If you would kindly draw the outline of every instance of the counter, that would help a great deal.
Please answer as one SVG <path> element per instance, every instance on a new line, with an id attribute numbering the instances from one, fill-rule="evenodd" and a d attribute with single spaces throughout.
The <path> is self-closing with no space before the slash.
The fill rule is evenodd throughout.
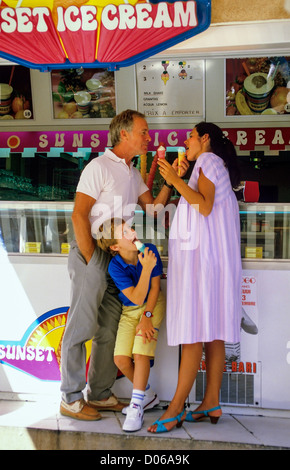
<path id="1" fill-rule="evenodd" d="M 59 394 L 60 378 L 60 347 L 70 301 L 70 283 L 67 271 L 67 257 L 70 242 L 74 238 L 71 220 L 73 202 L 0 202 L 0 267 L 1 301 L 0 317 L 1 325 L 0 350 L 0 396 L 55 395 Z M 290 309 L 290 204 L 246 204 L 240 203 L 241 234 L 241 252 L 243 265 L 242 286 L 242 298 L 241 343 L 226 345 L 226 361 L 220 401 L 224 405 L 252 407 L 262 414 L 264 409 L 287 410 L 290 406 L 290 330 L 289 325 Z M 168 401 L 172 398 L 176 385 L 180 352 L 179 347 L 168 347 L 166 340 L 166 325 L 163 321 L 157 347 L 156 358 L 150 373 L 150 382 L 161 400 Z M 167 244 L 168 230 L 153 223 L 150 227 L 145 227 L 142 211 L 136 213 L 136 230 L 143 230 L 146 240 L 154 243 L 159 247 L 164 265 L 162 288 L 166 292 Z M 205 386 L 205 363 L 203 358 L 195 385 L 188 399 L 189 402 L 200 402 Z M 113 390 L 120 396 L 128 398 L 131 394 L 131 385 L 125 377 L 118 377 Z M 91 343 L 87 342 L 87 361 L 89 361 Z"/>

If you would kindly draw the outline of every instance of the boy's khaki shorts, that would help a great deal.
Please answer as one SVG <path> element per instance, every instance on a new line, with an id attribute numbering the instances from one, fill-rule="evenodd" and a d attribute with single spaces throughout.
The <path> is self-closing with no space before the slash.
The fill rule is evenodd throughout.
<path id="1" fill-rule="evenodd" d="M 143 338 L 140 331 L 136 334 L 136 327 L 140 321 L 145 309 L 145 304 L 142 306 L 123 306 L 121 317 L 119 323 L 115 345 L 114 356 L 122 355 L 131 357 L 135 354 L 145 355 L 150 357 L 154 357 L 157 343 L 157 339 L 160 325 L 165 314 L 165 309 L 166 303 L 165 298 L 162 292 L 160 292 L 156 305 L 153 312 L 152 322 L 155 332 L 153 337 L 149 343 L 147 340 L 145 345 L 143 342 Z"/>

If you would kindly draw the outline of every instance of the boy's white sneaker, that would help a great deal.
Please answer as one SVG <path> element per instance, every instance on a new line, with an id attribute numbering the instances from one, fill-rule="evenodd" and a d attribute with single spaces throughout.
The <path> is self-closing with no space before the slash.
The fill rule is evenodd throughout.
<path id="1" fill-rule="evenodd" d="M 143 424 L 144 418 L 144 413 L 142 407 L 138 405 L 129 405 L 131 406 L 127 407 L 127 412 L 125 421 L 122 429 L 127 432 L 132 432 L 140 430 Z"/>
<path id="2" fill-rule="evenodd" d="M 143 410 L 146 411 L 153 408 L 155 406 L 159 404 L 159 399 L 156 393 L 150 391 L 150 394 L 145 393 L 143 401 Z M 129 407 L 124 407 L 122 410 L 122 414 L 126 415 L 128 413 L 126 412 Z"/>

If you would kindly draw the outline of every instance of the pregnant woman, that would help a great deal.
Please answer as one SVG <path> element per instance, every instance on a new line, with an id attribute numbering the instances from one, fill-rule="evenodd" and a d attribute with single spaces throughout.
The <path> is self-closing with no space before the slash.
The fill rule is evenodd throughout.
<path id="1" fill-rule="evenodd" d="M 181 426 L 184 420 L 195 423 L 207 417 L 212 423 L 216 423 L 222 413 L 219 403 L 219 396 L 225 360 L 225 342 L 239 342 L 240 336 L 241 299 L 240 293 L 241 279 L 240 226 L 238 203 L 233 190 L 240 182 L 236 152 L 232 143 L 214 123 L 198 123 L 185 143 L 187 160 L 195 163 L 188 185 L 178 176 L 176 160 L 172 166 L 165 160 L 159 160 L 160 172 L 167 184 L 175 187 L 181 196 L 171 227 L 169 241 L 169 258 L 167 280 L 167 326 L 168 344 L 173 346 L 182 345 L 182 355 L 176 392 L 168 408 L 161 418 L 147 429 L 151 432 L 166 432 L 177 426 Z M 207 385 L 203 400 L 196 410 L 185 413 L 184 404 L 191 390 L 199 368 L 204 347 L 206 358 Z"/>

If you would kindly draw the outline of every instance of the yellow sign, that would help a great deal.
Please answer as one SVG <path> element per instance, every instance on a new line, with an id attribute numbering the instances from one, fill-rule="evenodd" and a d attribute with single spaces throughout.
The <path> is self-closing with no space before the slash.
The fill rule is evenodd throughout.
<path id="1" fill-rule="evenodd" d="M 70 249 L 70 244 L 68 243 L 62 243 L 61 246 L 61 253 L 64 254 L 68 254 Z"/>
<path id="2" fill-rule="evenodd" d="M 245 258 L 263 258 L 263 247 L 246 247 L 245 250 Z"/>
<path id="3" fill-rule="evenodd" d="M 26 242 L 25 245 L 25 253 L 40 253 L 41 246 L 41 242 Z"/>

